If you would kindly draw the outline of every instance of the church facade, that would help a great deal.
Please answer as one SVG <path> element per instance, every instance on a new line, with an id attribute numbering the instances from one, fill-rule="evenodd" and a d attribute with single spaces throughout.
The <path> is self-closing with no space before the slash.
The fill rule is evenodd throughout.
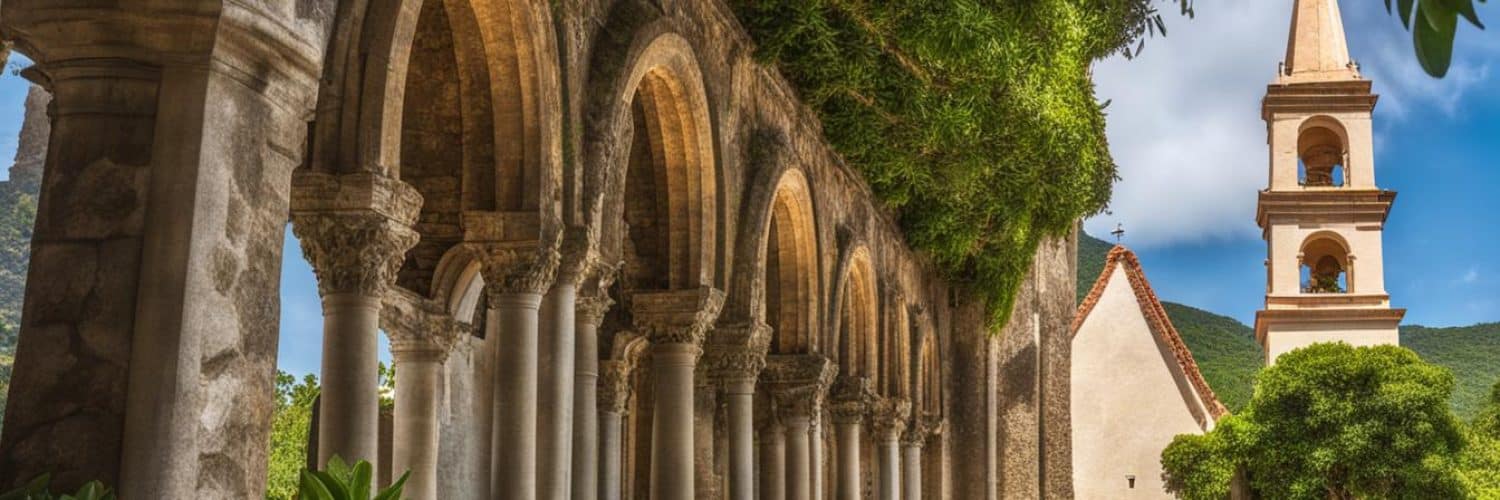
<path id="1" fill-rule="evenodd" d="M 1376 186 L 1371 116 L 1377 100 L 1349 52 L 1337 0 L 1299 0 L 1295 1 L 1286 55 L 1275 81 L 1268 86 L 1261 113 L 1267 125 L 1270 154 L 1269 186 L 1259 193 L 1256 219 L 1267 245 L 1265 306 L 1256 314 L 1255 331 L 1269 365 L 1282 353 L 1314 343 L 1342 341 L 1358 346 L 1399 343 L 1397 328 L 1406 311 L 1393 307 L 1384 285 L 1382 233 L 1396 194 Z"/>
<path id="2" fill-rule="evenodd" d="M 723 1 L 370 0 L 81 2 L 6 0 L 0 8 L 0 37 L 36 63 L 24 75 L 51 92 L 45 166 L 14 374 L 0 442 L 0 490 L 49 472 L 60 489 L 100 479 L 128 498 L 262 498 L 276 361 L 283 233 L 289 223 L 316 275 L 324 321 L 316 463 L 337 455 L 412 474 L 405 494 L 413 499 L 765 499 L 1070 498 L 1072 493 L 1068 397 L 1069 323 L 1074 307 L 1074 249 L 1066 237 L 1044 242 L 1005 331 L 991 336 L 981 301 L 946 281 L 905 243 L 894 217 L 825 142 L 818 120 L 777 72 L 754 61 L 751 41 Z M 377 343 L 388 335 L 398 378 L 390 460 L 378 461 Z"/>
<path id="3" fill-rule="evenodd" d="M 1110 250 L 1102 272 L 1083 302 L 1073 322 L 1071 396 L 1075 493 L 1081 499 L 1147 499 L 1174 498 L 1163 489 L 1161 453 L 1176 435 L 1207 433 L 1227 411 L 1201 374 L 1195 360 L 1152 289 L 1136 256 L 1122 245 Z"/>

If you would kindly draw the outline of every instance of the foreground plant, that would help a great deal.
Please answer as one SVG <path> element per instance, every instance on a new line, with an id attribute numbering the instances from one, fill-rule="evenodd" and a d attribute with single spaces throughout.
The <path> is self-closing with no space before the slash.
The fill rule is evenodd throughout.
<path id="1" fill-rule="evenodd" d="M 299 494 L 301 500 L 400 500 L 405 481 L 409 477 L 409 472 L 404 473 L 387 488 L 376 493 L 372 499 L 371 495 L 372 489 L 373 467 L 369 462 L 361 460 L 351 466 L 335 455 L 329 459 L 325 471 L 316 471 L 304 470 L 301 475 Z"/>
<path id="2" fill-rule="evenodd" d="M 0 495 L 0 500 L 116 500 L 115 494 L 98 481 L 91 481 L 83 485 L 77 492 L 70 494 L 55 495 L 50 492 L 50 473 L 39 476 L 23 487 Z"/>

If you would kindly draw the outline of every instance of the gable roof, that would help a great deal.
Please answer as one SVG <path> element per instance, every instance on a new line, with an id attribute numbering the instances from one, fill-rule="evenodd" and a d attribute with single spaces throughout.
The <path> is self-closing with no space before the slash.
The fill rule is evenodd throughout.
<path id="1" fill-rule="evenodd" d="M 1108 254 L 1100 276 L 1096 281 L 1075 315 L 1071 327 L 1071 335 L 1075 336 L 1085 320 L 1102 297 L 1117 266 L 1122 266 L 1143 315 L 1152 332 L 1166 345 L 1185 376 L 1215 421 L 1228 414 L 1228 410 L 1219 400 L 1202 375 L 1192 354 L 1171 322 L 1163 306 L 1149 284 L 1135 254 L 1123 246 L 1117 244 Z"/>

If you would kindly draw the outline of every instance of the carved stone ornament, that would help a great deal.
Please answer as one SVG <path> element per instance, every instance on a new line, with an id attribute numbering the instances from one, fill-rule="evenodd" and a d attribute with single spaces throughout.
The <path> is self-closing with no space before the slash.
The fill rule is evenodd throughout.
<path id="1" fill-rule="evenodd" d="M 920 418 L 914 418 L 912 424 L 908 425 L 901 438 L 901 442 L 904 446 L 911 447 L 922 447 L 931 434 L 926 422 Z"/>
<path id="2" fill-rule="evenodd" d="M 835 423 L 860 423 L 868 412 L 868 406 L 864 401 L 854 400 L 835 400 L 829 407 L 832 418 Z"/>
<path id="3" fill-rule="evenodd" d="M 388 289 L 382 302 L 381 317 L 381 327 L 391 340 L 390 347 L 393 357 L 399 359 L 410 358 L 442 362 L 460 338 L 469 333 L 469 326 L 456 320 L 437 302 L 402 288 L 393 287 Z"/>
<path id="4" fill-rule="evenodd" d="M 620 414 L 625 414 L 631 393 L 631 364 L 625 361 L 613 360 L 600 362 L 600 374 L 597 388 L 599 411 Z"/>
<path id="5" fill-rule="evenodd" d="M 614 281 L 620 266 L 616 264 L 605 264 L 602 260 L 594 259 L 587 270 L 579 286 L 575 308 L 577 316 L 577 321 L 598 325 L 615 302 L 609 295 L 609 289 Z"/>
<path id="6" fill-rule="evenodd" d="M 580 285 L 588 277 L 592 270 L 600 265 L 601 260 L 595 249 L 596 245 L 592 234 L 587 228 L 579 226 L 572 226 L 565 231 L 561 250 L 561 260 L 558 275 L 557 282 L 575 285 Z"/>
<path id="7" fill-rule="evenodd" d="M 556 276 L 560 258 L 556 249 L 539 246 L 536 241 L 528 242 L 481 243 L 464 243 L 466 249 L 470 251 L 481 264 L 487 298 L 492 306 L 502 303 L 500 296 L 508 294 L 543 294 L 550 288 Z"/>
<path id="8" fill-rule="evenodd" d="M 819 390 L 817 386 L 812 384 L 804 384 L 802 385 L 785 385 L 777 386 L 771 389 L 771 394 L 776 406 L 778 414 L 784 417 L 812 417 L 818 407 Z"/>
<path id="9" fill-rule="evenodd" d="M 419 235 L 409 227 L 378 213 L 367 211 L 359 212 L 293 213 L 293 231 L 299 240 L 305 257 L 309 261 L 316 277 L 320 294 L 355 293 L 372 296 L 381 296 L 387 287 L 393 283 L 407 252 L 417 243 Z"/>
<path id="10" fill-rule="evenodd" d="M 871 416 L 876 435 L 893 439 L 898 438 L 905 428 L 911 408 L 910 402 L 900 398 L 880 398 L 874 405 Z"/>
<path id="11" fill-rule="evenodd" d="M 713 337 L 705 346 L 704 364 L 710 377 L 721 383 L 752 383 L 756 381 L 766 365 L 766 354 L 769 350 L 770 326 L 760 323 L 739 325 L 732 327 L 720 326 L 716 328 Z M 746 332 L 758 329 L 765 332 L 760 334 Z"/>
<path id="12" fill-rule="evenodd" d="M 653 344 L 688 344 L 700 347 L 722 308 L 725 296 L 721 290 L 709 287 L 689 290 L 637 293 L 631 297 L 632 310 L 636 329 L 647 335 Z"/>
<path id="13" fill-rule="evenodd" d="M 402 181 L 370 172 L 346 174 L 333 174 L 321 172 L 305 171 L 294 175 L 291 197 L 291 211 L 294 218 L 304 214 L 349 213 L 375 213 L 399 224 L 409 227 L 415 224 L 424 201 L 419 191 Z"/>

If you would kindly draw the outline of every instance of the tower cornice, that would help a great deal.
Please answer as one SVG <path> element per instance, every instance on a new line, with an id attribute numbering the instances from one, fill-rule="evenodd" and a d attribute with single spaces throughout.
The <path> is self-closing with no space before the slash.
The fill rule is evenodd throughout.
<path id="1" fill-rule="evenodd" d="M 1262 103 L 1262 118 L 1268 121 L 1277 113 L 1300 113 L 1304 114 L 1342 112 L 1358 112 L 1371 113 L 1376 105 L 1379 95 L 1372 93 L 1372 83 L 1367 80 L 1347 80 L 1341 81 L 1294 83 L 1274 83 L 1267 86 L 1267 92 Z"/>
<path id="2" fill-rule="evenodd" d="M 1384 224 L 1396 197 L 1396 191 L 1372 189 L 1324 188 L 1311 188 L 1291 191 L 1262 190 L 1259 194 L 1256 218 L 1257 224 L 1264 230 L 1274 223 L 1346 220 Z"/>

